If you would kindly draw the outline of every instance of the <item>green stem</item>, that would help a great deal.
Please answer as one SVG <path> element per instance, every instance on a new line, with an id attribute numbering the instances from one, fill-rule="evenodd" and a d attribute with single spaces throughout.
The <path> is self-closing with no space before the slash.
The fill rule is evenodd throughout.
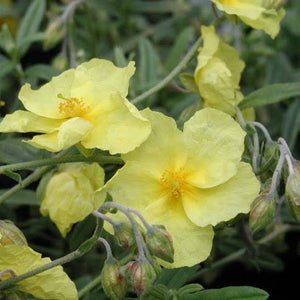
<path id="1" fill-rule="evenodd" d="M 79 162 L 97 162 L 101 164 L 123 164 L 123 163 L 122 159 L 118 157 L 98 155 L 94 155 L 89 157 L 85 157 L 85 156 L 81 154 L 76 154 L 78 155 L 72 155 L 61 157 L 56 157 L 25 162 L 6 165 L 0 167 L 0 174 L 5 171 L 9 170 L 10 171 L 15 171 L 25 169 L 29 169 L 44 166 L 55 165 L 60 163 Z"/>
<path id="2" fill-rule="evenodd" d="M 238 250 L 219 260 L 213 263 L 208 267 L 201 269 L 195 274 L 191 280 L 199 279 L 199 277 L 216 269 L 224 266 L 230 263 L 239 259 L 245 254 L 247 250 L 246 248 L 241 248 L 243 249 Z M 258 244 L 264 244 L 272 240 L 282 233 L 290 231 L 300 231 L 300 226 L 294 226 L 286 224 L 281 227 L 273 232 L 257 241 Z"/>
<path id="3" fill-rule="evenodd" d="M 181 72 L 183 68 L 185 68 L 187 64 L 196 52 L 200 45 L 202 41 L 201 37 L 197 39 L 197 40 L 181 61 L 179 63 L 167 76 L 153 87 L 135 98 L 131 101 L 133 104 L 137 104 L 141 102 L 167 85 L 174 78 Z"/>
<path id="4" fill-rule="evenodd" d="M 62 265 L 73 260 L 78 258 L 84 254 L 78 250 L 75 250 L 67 255 L 50 262 L 50 263 L 43 265 L 30 271 L 20 275 L 16 277 L 12 277 L 6 280 L 0 282 L 0 290 L 2 290 L 6 289 L 19 282 L 35 275 L 50 269 L 59 265 Z"/>
<path id="5" fill-rule="evenodd" d="M 42 177 L 43 175 L 44 174 L 52 168 L 53 167 L 45 166 L 47 167 L 43 167 L 36 170 L 34 172 L 19 183 L 0 196 L 0 204 L 4 202 L 5 200 L 18 191 L 28 186 L 32 183 L 36 181 Z"/>
<path id="6" fill-rule="evenodd" d="M 90 282 L 83 288 L 78 292 L 78 297 L 81 298 L 85 295 L 91 290 L 95 287 L 99 285 L 101 281 L 101 274 L 95 278 Z"/>

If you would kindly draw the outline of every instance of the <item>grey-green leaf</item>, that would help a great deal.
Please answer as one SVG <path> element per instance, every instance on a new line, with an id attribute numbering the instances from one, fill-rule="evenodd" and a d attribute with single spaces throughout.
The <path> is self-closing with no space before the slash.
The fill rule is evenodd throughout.
<path id="1" fill-rule="evenodd" d="M 38 30 L 44 14 L 46 6 L 46 1 L 44 0 L 35 0 L 33 1 L 32 1 L 22 21 L 16 36 L 17 48 L 21 45 L 25 46 L 24 45 L 24 40 L 28 40 L 31 36 L 37 32 Z M 26 47 L 30 46 L 27 43 Z"/>
<path id="2" fill-rule="evenodd" d="M 257 107 L 275 103 L 285 100 L 292 97 L 300 95 L 300 82 L 293 82 L 291 83 L 282 83 L 269 85 L 253 92 L 246 96 L 238 105 L 240 109 L 244 109 L 252 107 Z"/>
<path id="3" fill-rule="evenodd" d="M 201 291 L 199 293 L 189 296 L 188 295 L 184 298 L 187 300 L 264 300 L 268 299 L 269 295 L 268 293 L 261 289 L 248 286 L 231 286 L 227 287 L 218 289 L 209 289 Z"/>
<path id="4" fill-rule="evenodd" d="M 33 78 L 43 79 L 48 81 L 53 77 L 58 75 L 59 73 L 59 71 L 55 68 L 49 65 L 43 64 L 37 64 L 27 68 L 25 71 L 26 76 Z"/>
<path id="5" fill-rule="evenodd" d="M 39 204 L 39 202 L 37 201 L 35 192 L 31 190 L 27 190 L 23 189 L 25 190 L 21 190 L 15 193 L 8 198 L 5 203 L 8 205 L 31 205 L 38 206 Z M 7 192 L 9 190 L 7 189 L 1 189 L 0 191 L 0 195 L 1 195 Z"/>

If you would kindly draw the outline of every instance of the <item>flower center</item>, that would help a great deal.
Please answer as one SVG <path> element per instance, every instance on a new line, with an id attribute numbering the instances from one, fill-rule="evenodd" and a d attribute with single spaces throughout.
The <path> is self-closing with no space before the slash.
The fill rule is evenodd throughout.
<path id="1" fill-rule="evenodd" d="M 82 117 L 89 111 L 90 107 L 85 103 L 83 99 L 75 98 L 77 97 L 65 98 L 62 94 L 58 94 L 58 98 L 64 99 L 62 100 L 64 101 L 59 104 L 59 112 L 65 115 L 66 118 L 78 117 Z"/>
<path id="2" fill-rule="evenodd" d="M 175 200 L 181 197 L 184 192 L 188 189 L 189 185 L 186 180 L 187 178 L 187 173 L 185 172 L 181 169 L 177 170 L 179 171 L 172 171 L 168 170 L 164 172 L 160 180 L 161 180 L 161 184 L 163 189 L 167 194 L 170 198 Z"/>

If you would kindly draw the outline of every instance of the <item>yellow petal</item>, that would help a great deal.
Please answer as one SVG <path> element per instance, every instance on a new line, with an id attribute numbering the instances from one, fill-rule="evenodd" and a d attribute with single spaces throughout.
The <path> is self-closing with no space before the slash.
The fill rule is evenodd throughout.
<path id="1" fill-rule="evenodd" d="M 214 26 L 207 27 L 202 25 L 201 29 L 204 45 L 199 49 L 198 62 L 195 72 L 195 80 L 206 106 L 216 108 L 232 115 L 235 114 L 234 106 L 240 101 L 239 84 L 241 73 L 245 66 L 244 62 L 239 59 L 239 54 L 237 50 L 223 42 L 216 33 Z"/>
<path id="2" fill-rule="evenodd" d="M 212 0 L 212 2 L 216 4 L 217 8 L 221 10 L 226 12 L 228 14 L 232 14 L 240 16 L 248 16 L 249 18 L 256 19 L 260 16 L 264 9 L 262 6 L 262 1 L 260 0 Z"/>
<path id="3" fill-rule="evenodd" d="M 209 108 L 206 108 L 199 111 L 188 121 L 184 124 L 184 136 L 186 139 L 186 145 L 190 150 L 190 155 L 187 161 L 186 166 L 193 174 L 188 181 L 195 186 L 202 188 L 206 188 L 215 186 L 224 182 L 236 174 L 237 170 L 244 148 L 244 139 L 245 133 L 241 128 L 239 124 L 232 119 L 229 115 L 217 110 Z"/>
<path id="4" fill-rule="evenodd" d="M 81 142 L 84 147 L 89 148 L 99 148 L 103 150 L 108 150 L 112 154 L 129 152 L 134 149 L 146 140 L 150 133 L 151 129 L 149 121 L 143 117 L 141 115 L 138 110 L 118 93 L 111 94 L 110 103 L 107 107 L 101 107 L 102 111 L 99 113 L 98 118 L 94 120 L 94 128 Z"/>
<path id="5" fill-rule="evenodd" d="M 142 169 L 152 170 L 153 174 L 157 174 L 159 178 L 169 165 L 179 169 L 186 162 L 186 153 L 182 133 L 177 127 L 175 120 L 158 112 L 154 112 L 149 109 L 146 109 L 141 112 L 143 116 L 150 121 L 152 130 L 147 140 L 138 148 L 133 151 L 121 157 L 126 161 L 139 161 Z"/>
<path id="6" fill-rule="evenodd" d="M 77 300 L 78 296 L 76 288 L 74 284 L 63 270 L 62 266 L 57 266 L 20 282 L 16 285 L 20 286 L 22 291 L 31 294 L 39 299 L 60 300 Z M 52 261 L 48 258 L 41 258 L 41 254 L 36 252 L 27 246 L 11 245 L 6 246 L 0 246 L 0 270 L 12 269 L 17 275 L 20 275 Z"/>
<path id="7" fill-rule="evenodd" d="M 69 99 L 70 95 L 70 91 L 73 83 L 74 77 L 74 68 L 64 72 L 58 76 L 52 78 L 50 82 L 44 85 L 38 90 L 32 90 L 30 84 L 26 83 L 20 90 L 19 97 L 23 104 L 26 109 L 40 116 L 57 119 L 63 119 L 64 117 L 59 111 L 59 105 L 62 101 L 62 99 L 57 97 L 59 93 L 60 94 Z"/>
<path id="8" fill-rule="evenodd" d="M 71 93 L 76 94 L 76 91 L 80 92 L 79 89 L 73 89 L 77 86 L 77 82 L 80 86 L 81 78 L 80 74 L 84 73 L 88 80 L 94 84 L 95 88 L 98 88 L 99 98 L 104 97 L 114 92 L 119 92 L 122 97 L 126 97 L 128 93 L 129 81 L 135 71 L 135 64 L 133 61 L 129 62 L 128 66 L 121 68 L 117 67 L 111 62 L 107 60 L 95 58 L 91 60 L 78 66 L 76 70 L 74 86 Z"/>
<path id="9" fill-rule="evenodd" d="M 82 118 L 78 118 L 76 117 L 63 122 L 58 131 L 52 133 L 34 136 L 30 141 L 25 141 L 38 148 L 45 149 L 52 152 L 57 152 L 68 148 L 72 146 L 81 141 L 83 137 L 87 135 L 89 131 L 91 131 L 93 127 L 92 123 Z"/>
<path id="10" fill-rule="evenodd" d="M 212 247 L 212 243 L 214 234 L 211 226 L 203 227 L 199 227 L 192 223 L 185 214 L 180 201 L 176 203 L 170 203 L 170 199 L 162 198 L 155 201 L 146 208 L 142 213 L 146 219 L 153 224 L 159 224 L 164 225 L 171 236 L 173 240 L 174 252 L 174 262 L 172 264 L 160 261 L 162 265 L 168 268 L 177 268 L 185 266 L 192 266 L 205 260 L 209 255 Z"/>
<path id="11" fill-rule="evenodd" d="M 250 165 L 245 163 L 240 163 L 237 174 L 226 182 L 218 186 L 207 189 L 194 189 L 193 192 L 183 195 L 183 205 L 186 213 L 192 222 L 199 226 L 215 225 L 223 221 L 227 221 L 233 218 L 239 213 L 245 213 L 249 212 L 251 204 L 258 194 L 260 187 L 259 182 L 254 175 Z"/>
<path id="12" fill-rule="evenodd" d="M 104 170 L 96 163 L 89 164 L 81 163 L 73 163 L 69 164 L 63 165 L 59 170 L 48 182 L 44 196 L 42 200 L 40 209 L 42 214 L 45 216 L 49 215 L 51 219 L 57 226 L 63 236 L 65 236 L 70 231 L 73 224 L 82 220 L 93 211 L 99 207 L 105 201 L 105 193 L 96 193 L 96 190 L 103 186 L 104 182 Z"/>
<path id="13" fill-rule="evenodd" d="M 257 29 L 261 29 L 265 31 L 267 33 L 274 39 L 278 34 L 280 30 L 280 23 L 284 17 L 285 15 L 285 11 L 284 9 L 280 9 L 276 14 L 266 14 L 268 13 L 262 14 L 262 16 L 261 17 L 255 20 L 253 20 L 247 17 L 248 16 L 242 17 L 243 16 L 240 17 L 243 22 L 252 27 Z"/>
<path id="14" fill-rule="evenodd" d="M 107 191 L 109 192 L 116 201 L 130 207 L 134 207 L 139 210 L 143 210 L 146 206 L 156 199 L 162 197 L 162 191 L 161 189 L 159 175 L 156 174 L 149 170 L 142 167 L 139 162 L 127 162 L 125 166 L 118 170 L 116 174 L 109 180 L 105 186 Z"/>
<path id="15" fill-rule="evenodd" d="M 41 117 L 33 113 L 25 111 L 19 110 L 11 114 L 6 115 L 0 124 L 0 132 L 37 132 L 46 133 L 56 131 L 61 125 L 63 121 L 61 120 L 57 120 Z"/>

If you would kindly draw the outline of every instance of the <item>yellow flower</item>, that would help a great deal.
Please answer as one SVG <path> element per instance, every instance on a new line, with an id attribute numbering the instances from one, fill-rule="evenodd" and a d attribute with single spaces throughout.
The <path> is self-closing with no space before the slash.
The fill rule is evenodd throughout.
<path id="1" fill-rule="evenodd" d="M 230 15 L 237 15 L 243 22 L 252 27 L 256 29 L 262 29 L 267 33 L 273 38 L 275 38 L 279 32 L 280 28 L 280 21 L 284 18 L 285 14 L 285 10 L 282 8 L 280 8 L 284 1 L 280 0 L 211 0 L 216 4 L 217 8 L 221 10 Z"/>
<path id="2" fill-rule="evenodd" d="M 21 281 L 16 284 L 22 292 L 28 293 L 39 299 L 64 300 L 74 300 L 78 299 L 78 296 L 76 288 L 74 284 L 60 265 Z M 20 275 L 52 261 L 48 258 L 42 258 L 40 253 L 36 252 L 26 245 L 8 245 L 6 246 L 0 245 L 0 272 L 9 269 L 13 271 L 16 275 Z M 3 276 L 0 280 L 9 278 L 9 274 Z"/>
<path id="3" fill-rule="evenodd" d="M 124 155 L 125 164 L 106 185 L 106 189 L 112 196 L 114 201 L 139 210 L 151 223 L 164 225 L 173 238 L 175 254 L 173 265 L 168 263 L 167 267 L 191 266 L 206 259 L 210 253 L 214 234 L 212 227 L 220 222 L 229 220 L 239 213 L 249 213 L 250 205 L 259 192 L 259 184 L 251 169 L 250 165 L 240 161 L 244 146 L 244 132 L 236 122 L 228 115 L 215 109 L 205 108 L 194 115 L 184 126 L 183 132 L 178 129 L 174 120 L 160 113 L 145 110 L 141 113 L 151 121 L 152 131 L 147 141 L 134 151 Z"/>
<path id="4" fill-rule="evenodd" d="M 106 192 L 95 192 L 104 185 L 104 170 L 96 163 L 89 164 L 83 163 L 71 163 L 67 164 L 61 165 L 56 173 L 49 179 L 46 176 L 46 184 L 43 188 L 43 181 L 41 185 L 44 190 L 41 195 L 41 203 L 40 210 L 43 216 L 49 215 L 50 219 L 54 222 L 63 236 L 65 236 L 71 229 L 73 224 L 82 220 L 101 205 L 105 201 Z"/>
<path id="5" fill-rule="evenodd" d="M 235 107 L 243 97 L 239 89 L 239 84 L 241 73 L 245 66 L 244 62 L 239 59 L 238 51 L 233 48 L 222 41 L 215 32 L 215 28 L 213 26 L 209 27 L 202 26 L 203 47 L 199 49 L 198 62 L 195 72 L 195 81 L 203 98 L 205 105 L 206 106 L 222 110 L 223 111 L 232 115 L 235 115 Z"/>
<path id="6" fill-rule="evenodd" d="M 19 97 L 27 111 L 19 110 L 5 117 L 0 125 L 0 132 L 37 132 L 43 134 L 35 136 L 27 142 L 36 147 L 55 152 L 65 149 L 80 142 L 86 148 L 99 148 L 103 150 L 109 150 L 111 154 L 128 152 L 140 145 L 148 136 L 151 130 L 149 122 L 141 116 L 137 109 L 125 99 L 128 91 L 129 80 L 135 71 L 134 63 L 130 62 L 126 68 L 118 68 L 108 61 L 99 59 L 94 59 L 80 65 L 75 69 L 71 69 L 54 78 L 38 90 L 32 90 L 28 83 L 24 85 L 19 93 Z"/>

